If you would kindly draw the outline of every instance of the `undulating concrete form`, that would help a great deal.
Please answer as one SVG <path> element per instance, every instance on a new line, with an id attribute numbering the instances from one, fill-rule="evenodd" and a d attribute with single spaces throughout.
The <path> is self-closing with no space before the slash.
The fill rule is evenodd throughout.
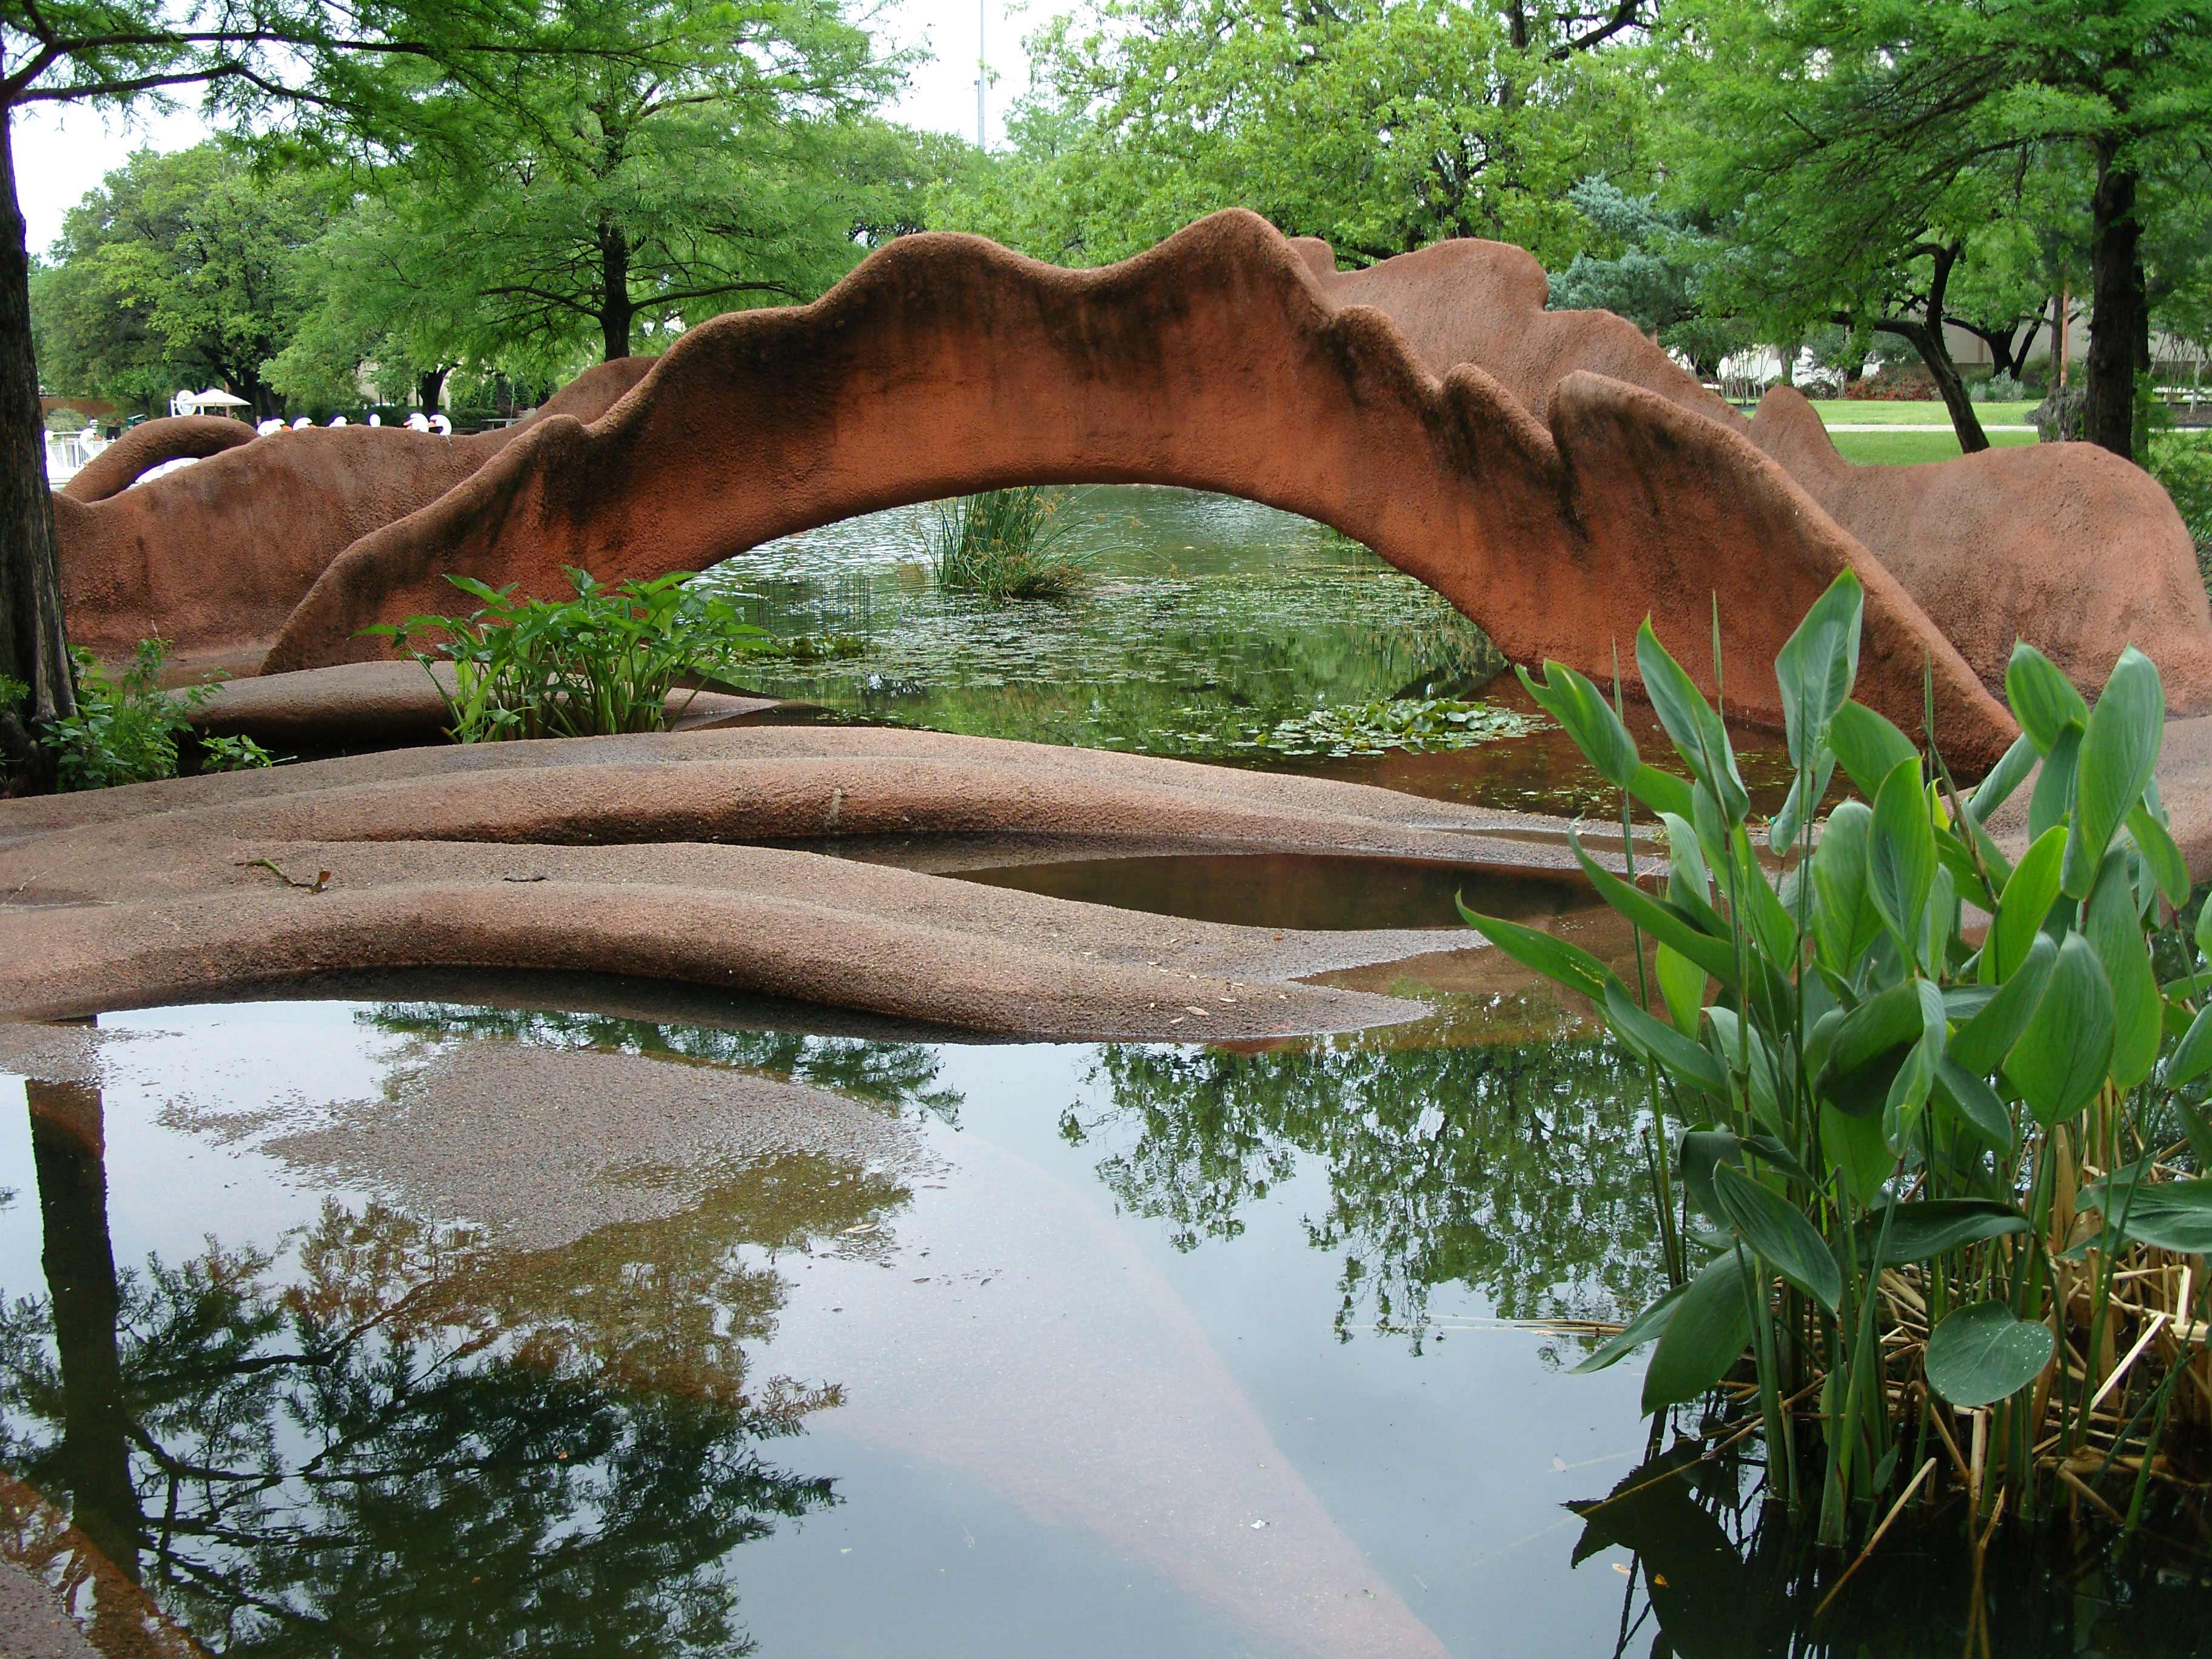
<path id="1" fill-rule="evenodd" d="M 242 422 L 207 416 L 166 417 L 136 427 L 74 477 L 55 500 L 65 611 L 72 641 L 105 655 L 126 655 L 138 640 L 158 633 L 185 659 L 252 673 L 295 606 L 339 553 L 363 536 L 433 502 L 540 421 L 562 416 L 595 420 L 645 375 L 653 360 L 632 358 L 588 370 L 531 418 L 513 427 L 452 439 L 395 427 L 308 428 L 259 439 Z M 136 478 L 162 462 L 191 455 L 209 458 L 131 489 Z"/>
<path id="2" fill-rule="evenodd" d="M 1300 982 L 1302 976 L 1400 958 L 1468 938 L 1457 929 L 1316 933 L 1188 921 L 961 882 L 905 866 L 957 840 L 984 866 L 1050 853 L 1301 850 L 1446 857 L 1573 879 L 1565 847 L 1542 838 L 1545 822 L 1349 785 L 1137 757 L 909 732 L 767 726 L 671 735 L 420 749 L 0 804 L 0 903 L 10 949 L 0 956 L 0 1019 L 47 1018 L 233 994 L 243 988 L 356 969 L 510 968 L 612 974 L 766 994 L 969 1029 L 1059 1038 L 1252 1038 L 1411 1018 L 1420 1005 Z"/>
<path id="3" fill-rule="evenodd" d="M 609 579 L 708 566 L 769 538 L 880 507 L 1023 482 L 1153 482 L 1224 490 L 1331 523 L 1445 594 L 1521 661 L 1554 656 L 1600 675 L 1633 668 L 1632 634 L 1643 617 L 1702 678 L 1716 594 L 1734 711 L 1778 719 L 1771 662 L 1798 616 L 1844 565 L 1859 569 L 1869 595 L 1861 696 L 1916 726 L 1925 668 L 1935 674 L 1940 738 L 1961 763 L 1991 760 L 2013 732 L 1994 690 L 2015 632 L 2033 638 L 2088 687 L 2130 641 L 2159 659 L 2175 713 L 2212 708 L 2212 622 L 2179 520 L 2157 486 L 2124 462 L 2085 446 L 2034 447 L 1917 468 L 1854 468 L 1837 457 L 1802 401 L 1778 392 L 1751 422 L 1706 393 L 1626 322 L 1604 313 L 1546 313 L 1543 272 L 1518 249 L 1457 241 L 1344 274 L 1320 243 L 1290 243 L 1255 216 L 1232 210 L 1201 221 L 1141 257 L 1093 272 L 1045 267 L 975 238 L 925 234 L 894 242 L 813 306 L 729 314 L 688 332 L 664 357 L 604 365 L 516 430 L 459 441 L 359 427 L 265 439 L 102 501 L 58 502 L 74 626 L 96 648 L 117 649 L 155 628 L 191 653 L 242 651 L 273 636 L 268 669 L 305 668 L 377 654 L 362 626 L 450 605 L 449 570 L 553 594 L 568 563 Z"/>

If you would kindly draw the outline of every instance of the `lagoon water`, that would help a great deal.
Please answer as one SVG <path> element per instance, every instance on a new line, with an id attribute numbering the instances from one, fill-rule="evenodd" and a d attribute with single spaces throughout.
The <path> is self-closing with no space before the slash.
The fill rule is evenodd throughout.
<path id="1" fill-rule="evenodd" d="M 1346 981 L 1429 997 L 1437 1012 L 1413 1025 L 1267 1045 L 1014 1045 L 604 981 L 425 979 L 272 1001 L 121 1013 L 56 1036 L 78 1082 L 0 1085 L 0 1553 L 69 1586 L 80 1620 L 111 1654 L 143 1651 L 144 1599 L 221 1655 L 1079 1656 L 1960 1655 L 1970 1598 L 1953 1529 L 1896 1530 L 1825 1615 L 1814 1614 L 1838 1571 L 1758 1526 L 1756 1458 L 1711 1458 L 1694 1416 L 1655 1442 L 1638 1411 L 1640 1363 L 1573 1376 L 1595 1335 L 1655 1294 L 1643 1074 L 1552 994 L 1459 945 L 1449 902 L 1468 873 L 1419 861 L 1225 858 L 1096 861 L 964 872 L 1068 897 L 1280 927 L 1432 927 L 1430 953 Z M 1415 583 L 1287 514 L 1183 491 L 1085 491 L 1069 529 L 1094 578 L 1078 600 L 995 609 L 937 593 L 918 573 L 920 515 L 884 514 L 764 548 L 715 574 L 786 639 L 851 637 L 826 659 L 764 660 L 764 688 L 852 718 L 1295 768 L 1495 805 L 1614 811 L 1553 727 L 1433 754 L 1293 752 L 1272 734 L 1319 707 L 1395 696 L 1484 696 L 1535 714 L 1485 672 L 1482 642 Z M 1994 1560 L 1984 1590 L 2000 1653 L 2197 1653 L 2212 1606 L 2190 1517 L 2171 1516 L 2112 1558 L 2063 1539 Z M 1574 890 L 1486 875 L 1472 900 L 1534 921 L 1582 908 Z M 1771 791 L 1771 747 L 1744 769 Z M 125 1576 L 87 1576 L 95 1549 Z"/>

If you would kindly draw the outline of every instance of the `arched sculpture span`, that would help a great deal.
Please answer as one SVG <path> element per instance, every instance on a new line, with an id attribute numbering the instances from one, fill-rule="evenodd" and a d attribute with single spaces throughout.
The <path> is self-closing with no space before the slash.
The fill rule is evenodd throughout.
<path id="1" fill-rule="evenodd" d="M 1455 241 L 1342 274 L 1322 244 L 1288 241 L 1252 214 L 1217 213 L 1129 262 L 1090 272 L 1045 267 L 973 237 L 921 235 L 891 244 L 813 306 L 730 314 L 690 331 L 664 357 L 605 365 L 520 430 L 453 442 L 396 431 L 298 432 L 252 444 L 100 502 L 59 501 L 67 596 L 79 637 L 109 649 L 156 628 L 189 650 L 274 637 L 268 669 L 308 667 L 376 654 L 363 626 L 447 605 L 447 571 L 557 592 L 564 563 L 611 578 L 703 567 L 771 538 L 883 507 L 1026 482 L 1151 482 L 1220 489 L 1327 521 L 1448 596 L 1520 661 L 1556 657 L 1596 674 L 1633 669 L 1632 635 L 1644 616 L 1699 676 L 1717 594 L 1732 712 L 1778 720 L 1771 660 L 1800 614 L 1844 565 L 1858 568 L 1869 595 L 1860 696 L 1917 726 L 1925 672 L 1934 673 L 1941 739 L 1962 763 L 1991 760 L 2014 729 L 1993 693 L 2014 634 L 2030 635 L 2088 687 L 2130 641 L 2159 659 L 2176 714 L 2212 708 L 2212 623 L 2185 529 L 2158 486 L 2123 460 L 2080 445 L 1996 452 L 1929 467 L 1855 469 L 1838 458 L 1802 398 L 1778 391 L 1749 422 L 1698 386 L 1626 322 L 1602 313 L 1546 313 L 1544 273 L 1526 253 L 1495 244 Z"/>

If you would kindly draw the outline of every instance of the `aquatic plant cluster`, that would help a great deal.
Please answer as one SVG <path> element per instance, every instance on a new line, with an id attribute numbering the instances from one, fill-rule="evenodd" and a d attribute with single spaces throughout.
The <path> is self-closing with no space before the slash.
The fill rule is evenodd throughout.
<path id="1" fill-rule="evenodd" d="M 727 677 L 762 642 L 763 631 L 742 621 L 732 601 L 710 589 L 693 587 L 689 571 L 607 586 L 578 568 L 567 568 L 575 598 L 562 602 L 517 599 L 513 583 L 495 590 L 477 579 L 448 574 L 447 580 L 480 604 L 467 616 L 419 615 L 362 631 L 392 640 L 428 670 L 447 708 L 449 735 L 459 743 L 652 732 L 666 728 L 670 693 L 685 678 Z"/>
<path id="2" fill-rule="evenodd" d="M 1962 1494 L 1978 1551 L 2007 1516 L 2034 1519 L 2063 1501 L 2133 1523 L 2155 1484 L 2178 1480 L 2177 1431 L 2212 1423 L 2203 1379 L 2208 1286 L 2191 1257 L 2212 1247 L 2212 1132 L 2200 1107 L 2212 1063 L 2212 908 L 2161 968 L 2153 955 L 2157 920 L 2191 899 L 2154 781 L 2166 706 L 2156 666 L 2128 649 L 2094 710 L 2046 658 L 2017 647 L 2006 685 L 2023 735 L 1972 797 L 1962 797 L 1940 754 L 1848 696 L 1857 667 L 1863 592 L 1847 572 L 1816 605 L 1777 659 L 1796 782 L 1765 838 L 1790 863 L 1777 884 L 1753 848 L 1747 799 L 1721 719 L 1646 624 L 1636 662 L 1688 781 L 1644 763 L 1614 708 L 1588 678 L 1554 662 L 1527 686 L 1616 787 L 1660 815 L 1670 848 L 1661 892 L 1606 870 L 1575 837 L 1576 854 L 1598 892 L 1656 947 L 1636 988 L 1572 943 L 1470 912 L 1468 920 L 1514 958 L 1588 997 L 1650 1071 L 1650 1192 L 1674 1285 L 1585 1364 L 1599 1368 L 1655 1341 L 1642 1397 L 1650 1413 L 1713 1396 L 1757 1408 L 1736 1434 L 1764 1437 L 1769 1498 L 1814 1517 L 1822 1543 L 1868 1542 L 1910 1502 Z M 2008 860 L 1984 824 L 2034 771 L 2027 851 Z M 1810 811 L 1839 765 L 1860 793 L 1814 825 Z M 1967 931 L 1967 905 L 1993 918 L 1978 936 Z"/>
<path id="3" fill-rule="evenodd" d="M 1364 703 L 1316 708 L 1309 714 L 1279 721 L 1262 737 L 1255 735 L 1251 745 L 1290 757 L 1374 755 L 1395 749 L 1426 752 L 1469 748 L 1496 738 L 1524 735 L 1536 725 L 1529 717 L 1489 703 L 1443 697 L 1375 699 Z"/>
<path id="4" fill-rule="evenodd" d="M 1082 586 L 1086 574 L 1082 558 L 1054 544 L 1064 525 L 1061 516 L 1067 498 L 1063 492 L 1038 486 L 1024 486 L 969 495 L 938 504 L 927 551 L 938 581 L 947 589 L 971 591 L 994 601 L 1059 598 Z"/>

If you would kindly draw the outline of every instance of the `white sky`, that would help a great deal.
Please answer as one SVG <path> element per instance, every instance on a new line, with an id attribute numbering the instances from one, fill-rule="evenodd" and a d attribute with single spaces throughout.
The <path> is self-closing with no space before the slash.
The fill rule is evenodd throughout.
<path id="1" fill-rule="evenodd" d="M 991 143 L 1003 143 L 1005 108 L 1028 82 L 1027 60 L 1020 41 L 1046 18 L 1071 8 L 1071 0 L 885 0 L 876 33 L 890 46 L 921 45 L 933 55 L 914 70 L 907 94 L 886 113 L 913 126 L 975 135 L 975 79 L 980 9 L 988 63 L 995 78 L 987 101 Z M 19 193 L 33 252 L 43 253 L 58 234 L 64 213 L 137 148 L 147 145 L 165 151 L 190 147 L 208 131 L 192 111 L 106 118 L 88 109 L 38 106 L 21 112 L 12 135 Z"/>

